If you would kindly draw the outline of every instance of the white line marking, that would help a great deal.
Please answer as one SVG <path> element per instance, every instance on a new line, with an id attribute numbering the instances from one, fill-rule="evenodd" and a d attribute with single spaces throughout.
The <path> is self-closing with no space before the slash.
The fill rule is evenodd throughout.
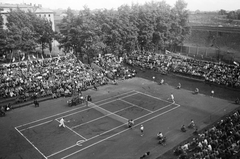
<path id="1" fill-rule="evenodd" d="M 64 159 L 69 157 L 88 148 L 100 143 L 106 140 L 122 133 L 130 129 L 126 129 L 124 130 L 123 130 L 106 138 L 98 141 L 98 142 L 95 143 L 85 147 L 79 150 L 67 155 L 67 156 L 62 157 L 61 159 Z M 146 120 L 135 125 L 133 126 L 135 127 L 142 124 L 147 122 L 151 120 L 167 113 L 173 110 L 178 108 L 179 107 L 181 106 L 177 106 L 173 108 L 168 110 L 153 117 Z"/>
<path id="2" fill-rule="evenodd" d="M 60 113 L 50 116 L 40 119 L 27 123 L 20 125 L 15 128 L 17 128 L 27 125 L 40 121 L 53 117 L 63 114 L 65 114 L 65 113 L 73 111 L 81 108 L 86 106 L 87 105 L 83 105 L 83 106 L 73 109 Z M 108 100 L 114 98 L 115 98 L 119 96 L 133 92 L 134 92 L 136 91 L 132 90 L 131 91 L 120 94 L 115 96 L 111 97 L 101 100 L 94 102 L 97 103 Z"/>
<path id="3" fill-rule="evenodd" d="M 125 125 L 127 124 L 123 124 L 121 125 L 116 127 L 102 133 L 98 135 L 92 137 L 88 139 L 88 141 L 99 136 L 107 133 L 119 128 L 120 127 L 124 126 Z M 163 109 L 168 107 L 172 105 L 173 104 L 170 104 L 157 110 L 153 112 L 146 114 L 135 119 L 132 119 L 135 121 L 144 117 L 152 114 Z"/>
<path id="4" fill-rule="evenodd" d="M 82 138 L 86 141 L 88 139 L 85 138 L 81 135 L 67 126 L 66 124 L 65 127 L 66 127 L 71 131 L 77 135 Z M 58 122 L 59 122 L 56 118 L 55 120 Z"/>
<path id="5" fill-rule="evenodd" d="M 50 157 L 62 152 L 74 147 L 78 145 L 75 144 L 73 145 L 59 151 L 52 154 L 46 157 L 49 158 L 50 158 Z"/>
<path id="6" fill-rule="evenodd" d="M 122 99 L 119 99 L 119 100 L 129 104 L 131 105 L 139 108 L 145 110 L 149 112 L 154 112 L 152 111 L 147 109 L 134 104 L 129 102 Z"/>
<path id="7" fill-rule="evenodd" d="M 54 120 L 50 120 L 36 125 L 34 125 L 33 126 L 23 129 L 19 130 L 19 131 L 23 131 L 27 129 L 28 129 L 39 126 L 45 124 L 46 124 L 53 121 Z"/>
<path id="8" fill-rule="evenodd" d="M 120 125 L 116 127 L 102 133 L 87 139 L 87 141 L 91 140 L 102 135 L 112 131 L 121 127 L 127 124 L 123 124 L 121 125 Z M 135 119 L 133 120 L 137 120 L 149 115 L 161 110 L 166 108 L 172 105 L 173 104 L 168 104 L 170 105 L 167 105 L 155 111 L 156 112 L 146 114 Z M 53 154 L 55 155 L 64 151 L 73 147 L 74 146 L 70 146 L 72 147 L 66 148 L 65 149 L 55 153 Z M 53 156 L 52 154 L 51 156 Z"/>
<path id="9" fill-rule="evenodd" d="M 134 91 L 137 92 L 146 96 L 148 96 L 159 100 L 169 103 L 173 103 L 166 100 L 153 96 L 139 91 Z M 176 103 L 176 105 L 177 105 L 177 104 Z"/>
<path id="10" fill-rule="evenodd" d="M 84 123 L 71 127 L 71 129 L 77 128 L 78 127 L 92 122 L 105 117 L 112 115 L 117 115 L 114 113 L 117 113 L 126 109 L 133 107 L 134 106 L 129 106 L 131 107 L 127 107 L 114 112 L 112 112 L 108 114 L 94 119 Z M 117 116 L 119 116 L 118 114 Z"/>
<path id="11" fill-rule="evenodd" d="M 87 108 L 73 113 L 68 114 L 64 116 L 62 116 L 59 118 L 56 119 L 61 119 L 63 117 L 71 116 L 71 115 L 86 111 L 92 109 L 96 108 L 94 107 L 99 107 L 99 106 L 114 102 L 120 99 L 122 98 L 120 98 L 118 99 L 110 100 L 110 101 L 100 104 L 97 106 Z M 136 94 L 138 93 L 136 93 L 129 95 L 123 97 L 128 97 Z M 89 104 L 96 105 L 95 103 L 88 102 L 91 103 Z"/>
<path id="12" fill-rule="evenodd" d="M 21 133 L 17 128 L 18 127 L 15 127 L 16 131 L 19 131 L 17 132 L 21 134 L 21 136 L 23 136 L 36 150 L 46 159 L 48 158 L 36 147 L 34 145 L 31 141 L 30 143 L 30 140 Z"/>

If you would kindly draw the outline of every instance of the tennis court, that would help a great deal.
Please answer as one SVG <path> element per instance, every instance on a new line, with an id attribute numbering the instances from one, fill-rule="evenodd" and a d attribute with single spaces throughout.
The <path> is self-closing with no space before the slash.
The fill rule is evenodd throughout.
<path id="1" fill-rule="evenodd" d="M 133 119 L 135 122 L 135 126 L 138 126 L 169 112 L 181 106 L 154 96 L 137 91 L 128 91 L 130 92 L 123 93 L 111 98 L 102 100 L 94 103 L 89 103 L 88 106 L 82 106 L 70 111 L 65 112 L 15 127 L 16 130 L 45 158 L 57 159 L 62 158 L 70 158 L 75 155 L 98 144 L 102 144 L 105 141 L 118 135 L 123 134 L 128 130 L 127 123 L 129 119 Z M 58 128 L 59 121 L 63 116 L 66 121 L 66 128 Z"/>

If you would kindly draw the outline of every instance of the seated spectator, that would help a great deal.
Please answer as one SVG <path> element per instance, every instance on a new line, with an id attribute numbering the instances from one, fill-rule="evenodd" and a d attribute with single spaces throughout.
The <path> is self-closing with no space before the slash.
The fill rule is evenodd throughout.
<path id="1" fill-rule="evenodd" d="M 143 159 L 150 155 L 150 152 L 149 151 L 145 153 L 144 152 L 143 156 L 140 157 L 140 159 Z"/>
<path id="2" fill-rule="evenodd" d="M 180 89 L 181 87 L 181 83 L 179 83 L 177 87 L 177 89 Z"/>
<path id="3" fill-rule="evenodd" d="M 197 87 L 194 92 L 194 94 L 198 94 L 199 93 L 199 89 Z"/>
<path id="4" fill-rule="evenodd" d="M 164 83 L 164 79 L 161 79 L 160 84 L 161 85 L 165 84 Z"/>
<path id="5" fill-rule="evenodd" d="M 187 130 L 185 126 L 186 125 L 182 125 L 181 130 L 182 132 L 186 132 Z"/>

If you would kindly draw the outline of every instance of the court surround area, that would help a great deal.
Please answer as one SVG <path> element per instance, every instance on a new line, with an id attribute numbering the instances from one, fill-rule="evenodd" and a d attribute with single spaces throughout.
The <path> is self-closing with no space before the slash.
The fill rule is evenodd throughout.
<path id="1" fill-rule="evenodd" d="M 158 117 L 174 110 L 181 106 L 180 105 L 171 103 L 171 102 L 142 92 L 133 90 L 133 91 L 126 92 L 118 95 L 113 99 L 106 99 L 93 103 L 89 103 L 88 106 L 83 105 L 73 111 L 54 115 L 35 121 L 20 125 L 14 128 L 45 158 L 70 158 L 75 155 L 94 146 L 114 137 L 118 135 L 123 134 L 127 131 L 130 131 L 127 125 L 128 119 L 133 119 L 135 123 L 134 127 L 137 127 Z M 60 118 L 64 117 L 66 126 L 66 128 L 58 127 Z"/>

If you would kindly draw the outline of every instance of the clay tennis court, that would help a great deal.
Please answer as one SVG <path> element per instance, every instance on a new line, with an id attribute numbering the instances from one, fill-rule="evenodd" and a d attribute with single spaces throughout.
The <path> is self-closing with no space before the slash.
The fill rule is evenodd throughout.
<path id="1" fill-rule="evenodd" d="M 120 134 L 124 134 L 126 131 L 130 131 L 127 125 L 128 119 L 133 119 L 135 122 L 135 127 L 151 120 L 171 111 L 181 106 L 170 102 L 135 90 L 120 94 L 113 99 L 107 99 L 94 103 L 89 103 L 88 107 L 86 106 L 82 106 L 77 110 L 58 115 L 52 116 L 32 122 L 17 126 L 16 129 L 44 158 L 68 158 L 77 154 L 84 150 L 89 149 L 97 144 L 100 144 L 106 140 Z M 66 128 L 59 128 L 58 123 L 62 116 L 66 121 Z"/>
<path id="2" fill-rule="evenodd" d="M 200 130 L 215 122 L 221 117 L 239 107 L 230 101 L 216 97 L 212 98 L 205 94 L 193 95 L 192 92 L 183 88 L 179 90 L 174 87 L 167 84 L 163 85 L 159 85 L 155 82 L 139 78 L 135 78 L 124 81 L 120 81 L 117 86 L 111 85 L 100 87 L 99 91 L 89 90 L 83 94 L 90 94 L 94 100 L 87 107 L 85 104 L 74 107 L 68 107 L 66 101 L 70 98 L 60 98 L 40 103 L 40 107 L 36 108 L 32 105 L 10 111 L 5 118 L 1 118 L 0 122 L 1 126 L 0 137 L 1 146 L 0 151 L 1 157 L 5 159 L 45 159 L 43 158 L 56 159 L 64 158 L 71 159 L 77 159 L 81 158 L 88 159 L 139 159 L 145 151 L 150 151 L 151 155 L 147 159 L 155 159 L 185 140 L 192 136 L 193 130 L 189 129 L 184 134 L 180 130 L 181 124 L 188 124 L 192 118 Z M 167 137 L 167 142 L 165 146 L 157 144 L 156 134 L 160 131 Z M 65 117 L 67 128 L 58 128 L 60 117 Z M 135 126 L 131 129 L 127 128 L 127 119 L 135 119 Z M 172 92 L 175 95 L 176 105 L 166 100 Z M 144 136 L 140 136 L 140 125 L 144 124 Z"/>

